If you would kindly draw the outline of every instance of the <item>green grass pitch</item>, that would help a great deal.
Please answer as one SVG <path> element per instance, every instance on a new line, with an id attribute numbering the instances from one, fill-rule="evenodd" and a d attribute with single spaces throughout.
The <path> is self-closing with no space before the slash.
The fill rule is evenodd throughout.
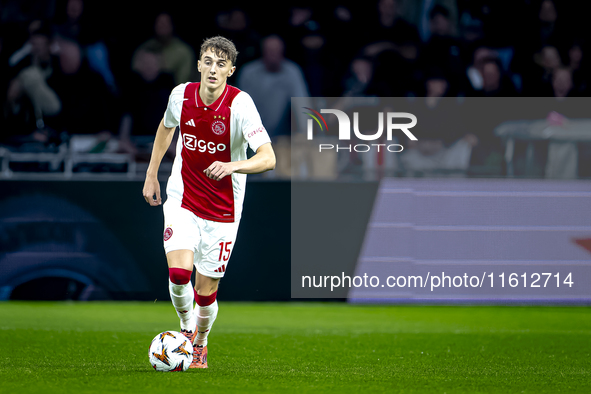
<path id="1" fill-rule="evenodd" d="M 591 309 L 587 307 L 479 307 L 437 306 L 376 306 L 323 303 L 220 303 L 220 312 L 209 339 L 209 369 L 170 373 L 155 372 L 149 364 L 147 354 L 150 341 L 159 331 L 179 330 L 176 314 L 169 302 L 153 303 L 78 303 L 12 302 L 0 303 L 0 393 L 160 393 L 275 392 L 320 393 L 330 392 L 445 393 L 591 393 Z"/>

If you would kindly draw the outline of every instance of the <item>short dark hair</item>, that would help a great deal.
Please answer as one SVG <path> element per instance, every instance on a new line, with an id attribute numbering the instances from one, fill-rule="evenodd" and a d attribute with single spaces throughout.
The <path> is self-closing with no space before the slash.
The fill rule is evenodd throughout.
<path id="1" fill-rule="evenodd" d="M 429 18 L 432 19 L 437 15 L 441 15 L 446 18 L 449 19 L 450 17 L 450 13 L 448 9 L 444 6 L 440 4 L 436 4 L 431 10 L 429 14 Z"/>
<path id="2" fill-rule="evenodd" d="M 221 58 L 224 58 L 232 62 L 232 65 L 235 65 L 238 53 L 235 46 L 231 41 L 224 37 L 220 36 L 217 36 L 205 39 L 201 47 L 199 58 L 200 59 L 207 50 L 210 49 L 218 56 Z"/>

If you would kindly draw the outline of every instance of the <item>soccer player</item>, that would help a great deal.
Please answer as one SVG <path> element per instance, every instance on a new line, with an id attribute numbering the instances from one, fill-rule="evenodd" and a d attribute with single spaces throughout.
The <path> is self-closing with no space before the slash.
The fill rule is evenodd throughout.
<path id="1" fill-rule="evenodd" d="M 162 159 L 171 143 L 176 126 L 180 127 L 175 159 L 166 190 L 168 197 L 163 207 L 165 226 L 163 239 L 169 270 L 169 290 L 172 302 L 180 319 L 181 331 L 194 343 L 194 357 L 190 368 L 207 368 L 207 337 L 219 311 L 216 298 L 219 281 L 224 275 L 234 246 L 240 219 L 246 183 L 246 174 L 253 174 L 275 169 L 275 155 L 268 136 L 252 99 L 247 93 L 227 84 L 227 79 L 234 74 L 237 52 L 233 42 L 219 36 L 204 40 L 197 65 L 201 75 L 199 83 L 184 83 L 173 89 L 163 118 L 158 128 L 143 190 L 144 199 L 153 207 L 162 204 L 157 172 Z M 196 270 L 194 290 L 190 284 L 194 266 Z M 256 153 L 247 160 L 247 145 Z"/>

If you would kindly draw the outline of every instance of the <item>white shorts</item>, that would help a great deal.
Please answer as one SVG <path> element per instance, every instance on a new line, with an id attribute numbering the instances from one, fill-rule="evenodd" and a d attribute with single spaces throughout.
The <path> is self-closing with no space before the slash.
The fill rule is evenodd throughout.
<path id="1" fill-rule="evenodd" d="M 173 199 L 168 199 L 163 207 L 165 226 L 163 237 L 164 241 L 164 248 L 166 253 L 177 250 L 194 250 L 194 265 L 197 271 L 202 275 L 213 278 L 222 278 L 225 273 L 235 242 L 239 225 L 239 221 L 227 223 L 207 220 L 196 216 L 193 212 L 181 207 L 179 202 Z"/>

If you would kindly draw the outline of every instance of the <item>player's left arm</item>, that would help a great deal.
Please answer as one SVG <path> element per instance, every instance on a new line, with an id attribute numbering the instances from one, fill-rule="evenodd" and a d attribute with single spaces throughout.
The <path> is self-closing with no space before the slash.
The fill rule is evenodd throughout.
<path id="1" fill-rule="evenodd" d="M 231 162 L 221 162 L 217 161 L 212 163 L 204 172 L 208 177 L 218 181 L 233 173 L 250 174 L 255 174 L 264 172 L 275 169 L 276 159 L 271 143 L 265 143 L 258 148 L 254 156 L 246 160 Z"/>

